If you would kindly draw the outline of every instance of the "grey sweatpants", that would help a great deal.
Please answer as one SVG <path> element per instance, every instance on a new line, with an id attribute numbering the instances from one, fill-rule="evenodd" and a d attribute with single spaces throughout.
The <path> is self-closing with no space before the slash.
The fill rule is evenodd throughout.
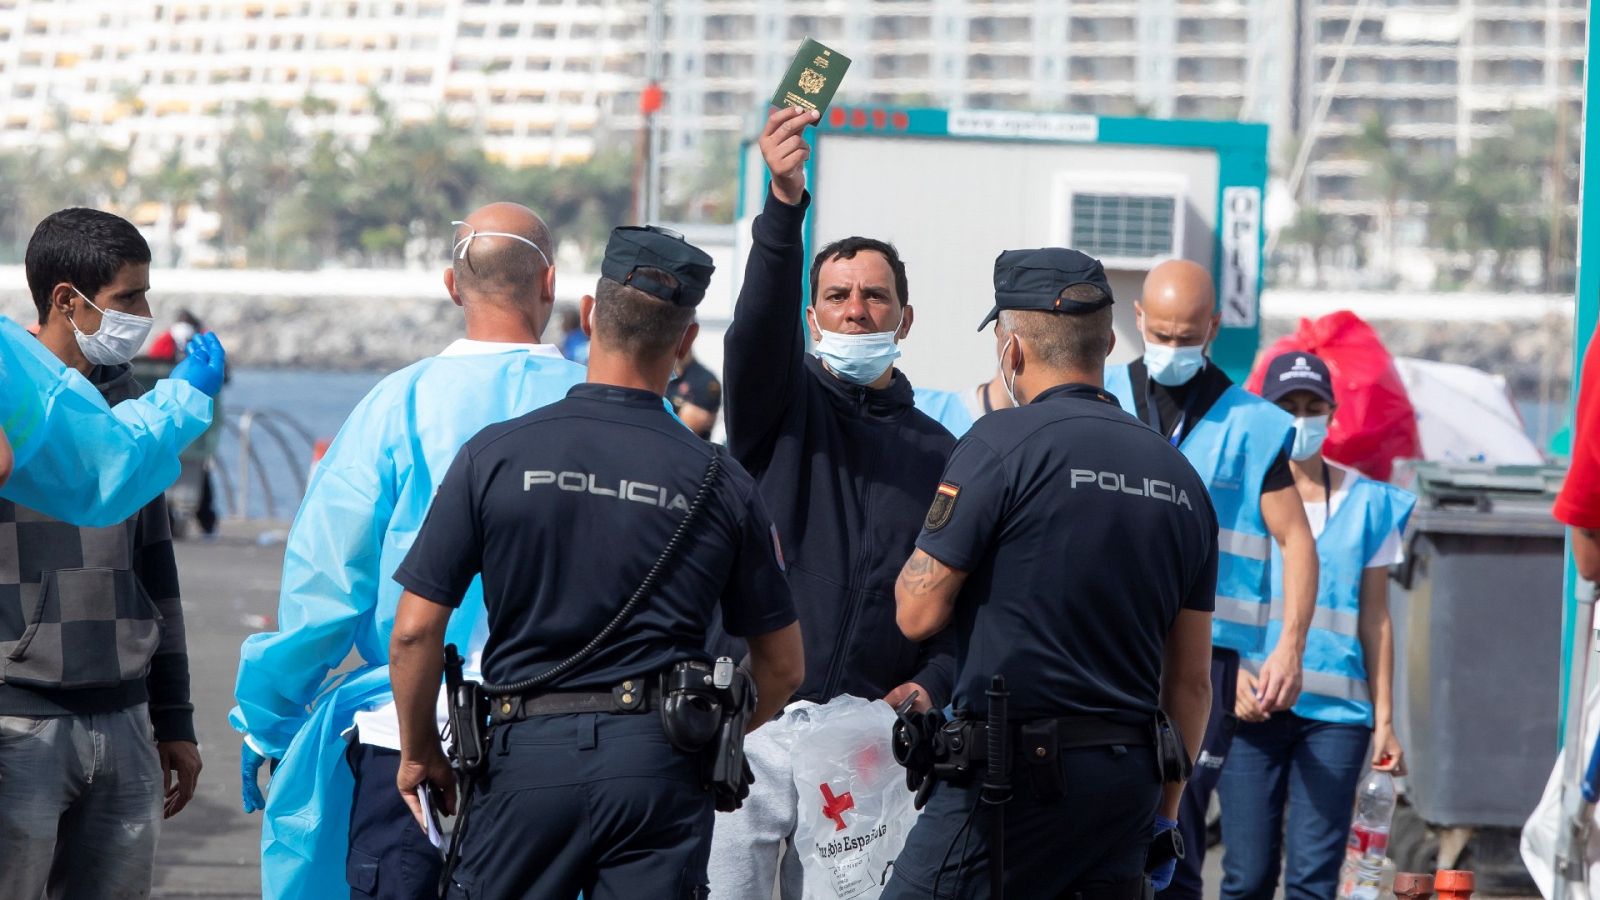
<path id="1" fill-rule="evenodd" d="M 0 716 L 0 900 L 117 900 L 150 896 L 155 849 L 163 811 L 163 778 L 146 704 L 117 712 L 61 717 Z"/>
<path id="2" fill-rule="evenodd" d="M 779 717 L 746 736 L 745 753 L 755 778 L 750 795 L 737 812 L 716 814 L 708 870 L 711 898 L 718 900 L 801 900 L 803 880 L 801 864 L 791 845 L 797 822 L 798 798 L 793 776 L 792 752 L 796 733 L 807 721 L 808 710 L 816 704 L 805 702 L 793 704 Z M 774 895 L 774 884 L 779 884 L 779 892 Z"/>

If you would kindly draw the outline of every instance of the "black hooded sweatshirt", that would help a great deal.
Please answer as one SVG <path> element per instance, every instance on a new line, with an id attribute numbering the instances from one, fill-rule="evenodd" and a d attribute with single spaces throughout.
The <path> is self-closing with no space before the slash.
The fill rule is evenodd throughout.
<path id="1" fill-rule="evenodd" d="M 737 460 L 754 476 L 775 521 L 803 634 L 807 676 L 795 698 L 823 703 L 845 693 L 876 700 L 906 681 L 921 684 L 937 707 L 948 702 L 953 682 L 955 639 L 950 629 L 920 645 L 905 638 L 896 625 L 894 587 L 898 574 L 911 553 L 955 440 L 941 425 L 914 407 L 912 385 L 898 370 L 887 387 L 877 391 L 840 380 L 806 352 L 802 330 L 803 225 L 810 194 L 792 207 L 769 195 L 753 227 L 753 242 L 732 324 L 725 336 L 724 386 L 729 447 Z"/>

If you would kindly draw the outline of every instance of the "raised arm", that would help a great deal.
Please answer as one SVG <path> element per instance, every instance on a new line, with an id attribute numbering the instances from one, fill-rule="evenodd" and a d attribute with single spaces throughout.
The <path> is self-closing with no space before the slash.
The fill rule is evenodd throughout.
<path id="1" fill-rule="evenodd" d="M 801 328 L 803 305 L 802 285 L 804 266 L 803 225 L 809 201 L 805 188 L 805 164 L 811 152 L 802 131 L 815 121 L 815 113 L 792 108 L 771 113 L 759 143 L 772 180 L 761 215 L 754 221 L 751 247 L 732 324 L 725 335 L 724 378 L 729 446 L 740 461 L 770 435 L 794 400 L 803 372 L 804 343 Z"/>

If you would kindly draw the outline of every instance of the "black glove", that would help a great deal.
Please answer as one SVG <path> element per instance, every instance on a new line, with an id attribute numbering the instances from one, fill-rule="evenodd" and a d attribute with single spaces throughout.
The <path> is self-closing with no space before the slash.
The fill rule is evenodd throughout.
<path id="1" fill-rule="evenodd" d="M 752 770 L 747 759 L 743 763 L 743 772 L 737 792 L 720 786 L 714 788 L 714 804 L 717 811 L 726 813 L 735 811 L 741 807 L 743 802 L 749 795 L 751 786 L 755 781 Z"/>

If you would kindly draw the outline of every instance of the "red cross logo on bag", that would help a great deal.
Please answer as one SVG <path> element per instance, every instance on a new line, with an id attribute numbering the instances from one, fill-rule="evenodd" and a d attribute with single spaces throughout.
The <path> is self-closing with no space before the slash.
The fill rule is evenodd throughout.
<path id="1" fill-rule="evenodd" d="M 824 816 L 833 820 L 836 826 L 836 831 L 846 829 L 843 813 L 854 808 L 855 804 L 852 795 L 847 792 L 835 797 L 828 784 L 824 783 L 819 786 L 824 800 L 821 808 Z"/>

